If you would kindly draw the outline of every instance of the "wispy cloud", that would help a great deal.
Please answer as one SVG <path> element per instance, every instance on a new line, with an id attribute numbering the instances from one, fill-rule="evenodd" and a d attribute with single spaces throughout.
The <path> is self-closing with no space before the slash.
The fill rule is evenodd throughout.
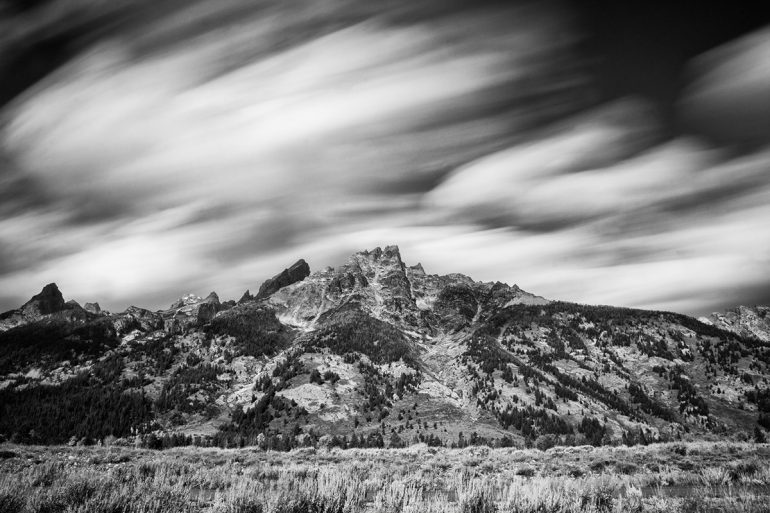
<path id="1" fill-rule="evenodd" d="M 569 44 L 569 37 L 551 37 L 566 26 L 547 9 L 480 9 L 398 17 L 399 10 L 364 9 L 340 20 L 343 11 L 326 4 L 295 12 L 266 3 L 265 9 L 244 10 L 233 3 L 198 3 L 178 14 L 175 10 L 142 28 L 131 27 L 96 44 L 41 82 L 6 110 L 2 141 L 15 166 L 45 194 L 45 200 L 6 219 L 2 242 L 16 246 L 25 233 L 46 235 L 21 244 L 17 256 L 37 255 L 24 272 L 0 278 L 6 289 L 17 290 L 25 283 L 49 279 L 72 282 L 67 289 L 80 296 L 140 297 L 182 286 L 222 279 L 227 288 L 226 268 L 264 258 L 325 227 L 377 222 L 385 215 L 417 211 L 419 195 L 457 165 L 507 143 L 539 119 L 581 104 L 569 91 L 582 87 L 579 70 L 559 62 L 560 50 Z M 558 100 L 534 92 L 545 85 L 562 91 Z M 219 18 L 225 23 L 201 30 L 196 20 Z M 265 269 L 258 276 L 238 276 L 238 286 L 273 272 Z M 87 220 L 87 227 L 74 225 L 73 217 Z M 518 103 L 523 96 L 543 96 Z"/>

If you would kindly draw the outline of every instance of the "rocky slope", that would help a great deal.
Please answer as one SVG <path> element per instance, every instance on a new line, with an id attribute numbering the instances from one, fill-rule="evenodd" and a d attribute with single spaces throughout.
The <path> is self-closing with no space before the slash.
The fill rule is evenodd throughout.
<path id="1" fill-rule="evenodd" d="M 503 283 L 480 283 L 460 274 L 428 275 L 419 264 L 407 267 L 395 245 L 354 254 L 344 265 L 311 273 L 303 259 L 264 283 L 255 297 L 247 292 L 238 303 L 188 294 L 162 312 L 132 307 L 121 313 L 103 312 L 97 305 L 66 302 L 53 283 L 19 309 L 0 315 L 0 434 L 18 441 L 55 443 L 106 439 L 157 446 L 191 443 L 229 445 L 257 444 L 277 449 L 309 444 L 397 446 L 418 441 L 443 445 L 476 443 L 523 445 L 643 443 L 654 440 L 713 437 L 750 438 L 758 430 L 770 428 L 770 395 L 768 381 L 769 352 L 766 307 L 740 308 L 704 322 L 679 314 L 553 302 Z"/>
<path id="2" fill-rule="evenodd" d="M 770 307 L 766 306 L 739 306 L 722 313 L 713 313 L 702 321 L 743 336 L 756 338 L 765 342 L 770 342 Z"/>

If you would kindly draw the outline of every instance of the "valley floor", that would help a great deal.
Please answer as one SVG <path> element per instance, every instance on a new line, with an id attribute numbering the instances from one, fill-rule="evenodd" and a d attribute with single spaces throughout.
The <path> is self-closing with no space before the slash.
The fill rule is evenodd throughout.
<path id="1" fill-rule="evenodd" d="M 475 447 L 453 450 L 415 446 L 405 449 L 326 450 L 302 449 L 286 453 L 241 449 L 178 448 L 162 452 L 121 447 L 49 447 L 0 444 L 0 509 L 3 513 L 82 512 L 149 513 L 189 512 L 266 513 L 421 512 L 503 513 L 618 512 L 770 512 L 770 444 L 695 442 L 628 447 L 559 447 L 544 451 Z"/>

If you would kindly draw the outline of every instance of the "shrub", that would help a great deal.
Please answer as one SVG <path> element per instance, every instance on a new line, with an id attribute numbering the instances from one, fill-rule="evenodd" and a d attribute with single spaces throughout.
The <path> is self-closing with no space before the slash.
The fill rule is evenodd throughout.
<path id="1" fill-rule="evenodd" d="M 313 383 L 319 384 L 319 385 L 324 383 L 324 381 L 318 369 L 313 369 L 310 374 L 309 379 L 310 382 Z"/>
<path id="2" fill-rule="evenodd" d="M 0 510 L 4 513 L 20 513 L 24 510 L 25 502 L 21 496 L 14 492 L 0 492 Z"/>
<path id="3" fill-rule="evenodd" d="M 227 508 L 228 513 L 263 513 L 264 509 L 263 505 L 259 502 L 254 500 L 239 497 L 234 499 L 232 503 L 228 509 Z"/>
<path id="4" fill-rule="evenodd" d="M 687 448 L 685 445 L 681 444 L 676 444 L 678 445 L 673 445 L 671 448 L 673 452 L 677 454 L 682 456 L 686 456 L 687 454 Z"/>
<path id="5" fill-rule="evenodd" d="M 516 470 L 516 475 L 526 477 L 533 477 L 536 473 L 535 469 L 534 469 L 530 467 L 522 467 Z"/>
<path id="6" fill-rule="evenodd" d="M 497 507 L 492 497 L 488 494 L 481 492 L 477 492 L 462 501 L 460 511 L 463 513 L 494 513 L 497 511 Z"/>

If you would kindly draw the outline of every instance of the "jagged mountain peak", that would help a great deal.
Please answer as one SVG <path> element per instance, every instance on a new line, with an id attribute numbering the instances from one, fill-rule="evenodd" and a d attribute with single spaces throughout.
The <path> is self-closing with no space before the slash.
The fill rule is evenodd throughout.
<path id="1" fill-rule="evenodd" d="M 65 301 L 63 295 L 55 283 L 50 283 L 42 288 L 41 292 L 35 295 L 20 307 L 0 314 L 0 333 L 19 326 L 46 320 L 85 322 L 94 313 L 84 309 L 78 302 L 73 300 Z"/>
<path id="2" fill-rule="evenodd" d="M 395 258 L 401 262 L 401 254 L 398 245 L 387 245 L 383 248 L 378 246 L 370 250 L 364 250 L 353 253 L 352 258 L 356 258 L 358 256 L 364 256 L 364 257 L 376 260 L 382 258 Z"/>
<path id="3" fill-rule="evenodd" d="M 255 297 L 251 294 L 249 289 L 247 289 L 238 301 L 238 304 L 253 300 L 254 298 Z"/>
<path id="4" fill-rule="evenodd" d="M 55 283 L 49 283 L 43 287 L 40 293 L 34 296 L 20 308 L 26 313 L 35 313 L 39 315 L 44 315 L 49 314 L 63 310 L 66 304 L 62 294 L 58 287 Z"/>
<path id="5" fill-rule="evenodd" d="M 384 428 L 408 440 L 419 437 L 451 444 L 464 432 L 508 443 L 628 443 L 730 433 L 751 433 L 756 425 L 770 427 L 769 401 L 770 344 L 761 342 L 770 311 L 767 307 L 739 307 L 708 319 L 708 325 L 675 313 L 579 305 L 548 300 L 499 281 L 478 282 L 462 274 L 428 274 L 421 264 L 406 266 L 396 245 L 353 253 L 342 266 L 311 272 L 302 259 L 263 284 L 262 297 L 256 299 L 247 291 L 240 302 L 221 302 L 213 291 L 204 299 L 190 293 L 174 304 L 177 308 L 153 312 L 133 306 L 118 315 L 66 303 L 61 314 L 24 317 L 19 309 L 0 319 L 0 381 L 10 393 L 24 394 L 38 379 L 17 377 L 40 374 L 39 383 L 60 383 L 90 368 L 95 376 L 113 376 L 112 362 L 119 362 L 121 380 L 104 378 L 105 394 L 118 382 L 125 392 L 152 402 L 139 410 L 136 423 L 117 433 L 121 436 L 153 424 L 168 433 L 177 430 L 254 438 L 259 434 L 288 436 L 372 434 Z M 30 301 L 63 301 L 57 288 L 50 286 Z M 98 386 L 98 378 L 76 386 Z"/>
<path id="6" fill-rule="evenodd" d="M 354 253 L 348 260 L 348 265 L 357 265 L 366 272 L 373 273 L 376 267 L 387 267 L 389 266 L 400 269 L 403 271 L 405 267 L 398 245 L 388 245 L 383 249 L 376 247 L 371 250 L 366 250 Z"/>
<path id="7" fill-rule="evenodd" d="M 44 286 L 40 293 L 32 298 L 33 299 L 44 297 L 63 297 L 61 292 L 56 283 L 52 282 Z"/>
<path id="8" fill-rule="evenodd" d="M 305 278 L 282 288 L 271 295 L 269 301 L 283 320 L 297 326 L 311 328 L 322 313 L 333 310 L 351 300 L 374 317 L 396 322 L 407 320 L 409 324 L 418 325 L 417 318 L 418 310 L 412 296 L 412 288 L 398 246 L 391 245 L 357 252 L 351 255 L 344 264 L 336 268 L 329 267 L 311 274 Z"/>
<path id="9" fill-rule="evenodd" d="M 487 283 L 476 282 L 468 276 L 455 273 L 443 276 L 427 274 L 422 265 L 408 266 L 404 263 L 398 245 L 389 245 L 353 253 L 346 263 L 336 268 L 327 268 L 313 273 L 303 280 L 283 288 L 272 295 L 269 301 L 284 321 L 311 330 L 325 312 L 332 311 L 351 301 L 373 317 L 416 332 L 429 332 L 430 324 L 443 321 L 432 321 L 428 314 L 439 299 L 441 315 L 452 316 L 461 296 L 466 303 L 462 312 L 473 310 L 474 315 L 484 305 L 493 303 L 498 306 L 521 303 L 532 304 L 546 304 L 545 299 L 499 282 Z M 450 325 L 462 325 L 470 319 L 466 319 Z M 463 287 L 467 290 L 461 294 L 457 289 Z"/>

